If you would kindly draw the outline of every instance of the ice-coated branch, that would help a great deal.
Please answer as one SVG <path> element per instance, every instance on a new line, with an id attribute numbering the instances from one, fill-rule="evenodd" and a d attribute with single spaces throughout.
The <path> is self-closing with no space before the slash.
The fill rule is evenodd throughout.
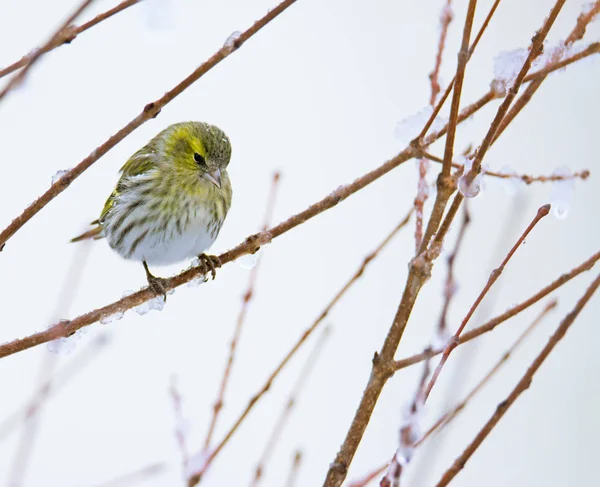
<path id="1" fill-rule="evenodd" d="M 505 312 L 482 325 L 466 332 L 459 339 L 459 346 L 495 329 L 497 326 L 515 316 L 544 298 L 576 277 L 584 272 L 591 270 L 600 259 L 600 251 L 593 255 L 581 264 L 570 271 L 564 274 L 526 300 L 512 307 Z M 417 354 L 395 361 L 394 366 L 395 371 L 411 366 L 443 352 L 445 347 L 441 347 L 435 350 L 427 349 Z"/>
<path id="2" fill-rule="evenodd" d="M 12 90 L 21 84 L 28 72 L 37 60 L 41 57 L 43 53 L 51 49 L 53 45 L 63 43 L 69 36 L 68 28 L 72 23 L 94 0 L 83 0 L 76 9 L 59 27 L 52 35 L 48 41 L 40 48 L 34 51 L 27 56 L 22 69 L 10 79 L 0 92 L 0 101 Z M 4 241 L 0 239 L 0 247 L 2 247 Z"/>
<path id="3" fill-rule="evenodd" d="M 298 0 L 284 0 L 275 7 L 269 10 L 264 16 L 245 31 L 235 38 L 234 42 L 227 42 L 214 54 L 184 79 L 160 98 L 146 105 L 138 115 L 94 150 L 86 157 L 57 181 L 44 193 L 33 202 L 0 233 L 0 251 L 4 248 L 7 241 L 24 225 L 53 199 L 69 187 L 71 183 L 100 158 L 135 130 L 148 121 L 158 116 L 162 108 L 173 100 L 210 70 L 238 49 L 253 36 Z M 22 76 L 27 68 L 27 64 L 16 76 Z M 72 22 L 71 18 L 67 26 Z"/>
<path id="4" fill-rule="evenodd" d="M 230 348 L 217 397 L 214 403 L 212 417 L 204 443 L 204 448 L 208 451 L 220 412 L 224 403 L 224 399 L 235 356 L 237 346 L 246 317 L 249 305 L 254 295 L 256 282 L 260 265 L 260 259 L 251 270 L 248 279 L 247 289 L 242 298 L 242 304 L 238 316 L 234 333 L 230 344 Z M 280 179 L 280 172 L 275 172 L 273 176 L 271 188 L 268 198 L 262 228 L 262 232 L 267 231 L 270 224 L 272 214 L 274 209 L 276 197 Z"/>
<path id="5" fill-rule="evenodd" d="M 500 266 L 492 271 L 485 286 L 478 296 L 465 317 L 456 331 L 449 341 L 445 348 L 440 361 L 433 373 L 424 393 L 424 400 L 427 400 L 442 370 L 450 355 L 458 344 L 461 335 L 464 329 L 477 308 L 504 270 L 505 267 L 526 238 L 535 227 L 550 211 L 550 205 L 544 205 L 538 209 L 537 214 L 517 241 L 507 254 Z"/>
<path id="6" fill-rule="evenodd" d="M 46 44 L 45 46 L 35 49 L 42 55 L 62 45 L 71 43 L 78 35 L 105 20 L 133 5 L 142 0 L 125 0 L 114 7 L 98 15 L 92 19 L 78 26 L 74 26 L 70 25 L 65 28 L 55 40 L 53 44 Z M 25 55 L 20 59 L 0 70 L 0 78 L 5 76 L 26 65 L 30 59 L 31 55 Z"/>
<path id="7" fill-rule="evenodd" d="M 443 475 L 435 487 L 443 487 L 449 484 L 452 480 L 465 466 L 467 462 L 517 399 L 524 392 L 531 386 L 534 375 L 549 355 L 564 336 L 582 310 L 589 301 L 600 285 L 600 273 L 579 300 L 571 312 L 567 314 L 542 350 L 537 356 L 507 398 L 498 404 L 494 413 L 463 452 Z"/>
<path id="8" fill-rule="evenodd" d="M 195 485 L 200 481 L 203 474 L 225 445 L 231 438 L 259 400 L 270 388 L 273 382 L 291 359 L 314 332 L 318 328 L 334 307 L 359 278 L 363 275 L 368 266 L 391 241 L 396 234 L 408 223 L 412 210 L 383 240 L 376 248 L 373 252 L 367 255 L 357 270 L 331 300 L 315 320 L 301 335 L 292 347 L 279 363 L 260 389 L 249 401 L 246 407 L 225 435 L 221 441 L 211 452 L 206 460 L 202 470 L 188 479 L 188 486 L 191 487 Z"/>

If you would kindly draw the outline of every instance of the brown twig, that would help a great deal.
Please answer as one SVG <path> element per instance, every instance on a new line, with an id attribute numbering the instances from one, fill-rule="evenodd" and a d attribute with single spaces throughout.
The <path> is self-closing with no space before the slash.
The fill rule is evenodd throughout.
<path id="1" fill-rule="evenodd" d="M 456 291 L 456 281 L 454 275 L 455 260 L 461 248 L 467 228 L 471 220 L 469 211 L 466 204 L 463 208 L 463 217 L 453 251 L 447 258 L 447 275 L 444 290 L 444 299 L 437 329 L 437 336 L 440 337 L 446 336 L 448 328 L 447 323 L 447 316 L 450 306 L 451 301 Z"/>
<path id="2" fill-rule="evenodd" d="M 291 468 L 286 482 L 286 487 L 294 487 L 297 483 L 297 479 L 302 460 L 302 453 L 299 449 L 295 451 L 293 460 Z"/>
<path id="3" fill-rule="evenodd" d="M 440 90 L 439 79 L 439 72 L 441 65 L 448 29 L 453 17 L 451 6 L 452 0 L 446 0 L 446 3 L 442 10 L 440 18 L 440 34 L 434 67 L 429 76 L 431 88 L 430 103 L 430 107 L 435 107 L 436 98 Z M 423 214 L 424 206 L 428 196 L 428 191 L 426 178 L 428 170 L 428 162 L 423 156 L 419 161 L 419 175 L 417 195 L 414 201 L 414 205 L 416 218 L 415 225 L 415 251 L 418 251 L 423 237 Z"/>
<path id="4" fill-rule="evenodd" d="M 520 180 L 529 185 L 536 182 L 544 183 L 570 179 L 577 179 L 586 180 L 590 175 L 590 171 L 587 169 L 580 170 L 570 175 L 557 175 L 559 174 L 532 176 L 525 174 L 512 174 L 486 170 L 482 169 L 482 174 L 492 177 L 503 179 L 515 179 Z M 439 157 L 434 155 L 426 151 L 423 151 L 423 154 L 426 159 L 436 162 L 441 163 L 444 161 Z M 464 165 L 453 161 L 452 167 L 459 170 L 462 173 L 465 167 Z M 600 52 L 600 42 L 598 45 L 598 52 Z"/>
<path id="5" fill-rule="evenodd" d="M 230 345 L 229 354 L 223 374 L 217 398 L 213 406 L 213 412 L 212 417 L 204 443 L 205 450 L 209 449 L 218 418 L 223 405 L 225 394 L 234 360 L 237 346 L 245 320 L 250 302 L 254 295 L 254 290 L 260 265 L 260 259 L 251 270 L 249 275 L 247 289 L 243 296 L 240 311 L 237 319 L 236 326 Z M 274 208 L 276 195 L 280 178 L 280 172 L 275 172 L 273 176 L 271 188 L 268 198 L 262 227 L 262 231 L 266 232 L 268 228 Z"/>
<path id="6" fill-rule="evenodd" d="M 365 257 L 360 267 L 326 306 L 309 328 L 304 331 L 296 342 L 279 363 L 260 389 L 250 400 L 244 410 L 225 435 L 219 444 L 212 450 L 203 467 L 202 471 L 197 473 L 189 479 L 188 484 L 191 487 L 197 484 L 216 456 L 230 439 L 261 397 L 269 390 L 273 382 L 279 374 L 312 333 L 317 329 L 329 313 L 344 295 L 362 275 L 368 266 L 391 240 L 401 228 L 402 228 L 408 223 L 412 210 L 392 231 L 379 245 L 374 251 Z"/>
<path id="7" fill-rule="evenodd" d="M 444 93 L 438 102 L 428 120 L 421 131 L 416 140 L 422 141 L 431 127 L 436 117 L 437 117 L 454 86 L 455 80 L 455 76 L 447 87 Z M 469 59 L 474 52 L 479 42 L 491 20 L 501 0 L 495 0 L 476 36 L 475 40 L 469 49 Z"/>
<path id="8" fill-rule="evenodd" d="M 528 56 L 498 109 L 489 129 L 475 154 L 470 171 L 462 176 L 465 186 L 470 186 L 482 170 L 482 162 L 484 157 L 494 141 L 494 137 L 513 100 L 516 96 L 533 62 L 543 51 L 543 43 L 566 0 L 557 0 L 541 29 L 533 36 Z M 464 198 L 462 193 L 458 192 L 455 196 L 451 206 L 446 215 L 429 250 L 434 250 L 441 246 L 447 232 Z"/>
<path id="9" fill-rule="evenodd" d="M 136 471 L 121 475 L 109 481 L 94 485 L 94 487 L 129 487 L 162 473 L 166 470 L 166 465 L 163 463 L 154 463 Z"/>
<path id="10" fill-rule="evenodd" d="M 562 275 L 551 283 L 529 298 L 521 303 L 512 307 L 505 312 L 482 325 L 466 332 L 459 338 L 459 345 L 466 343 L 482 335 L 495 329 L 497 326 L 515 316 L 547 296 L 568 282 L 584 272 L 591 270 L 600 259 L 600 252 L 597 252 L 584 262 L 567 273 Z M 417 354 L 395 361 L 394 368 L 396 371 L 410 366 L 442 353 L 444 348 L 433 350 L 429 348 Z"/>
<path id="11" fill-rule="evenodd" d="M 435 202 L 420 246 L 417 253 L 422 253 L 428 246 L 433 236 L 436 232 L 442 219 L 445 208 L 450 197 L 456 188 L 456 181 L 451 175 L 451 167 L 453 160 L 454 142 L 459 116 L 463 82 L 467 63 L 469 58 L 469 49 L 471 31 L 476 8 L 477 0 L 469 0 L 468 8 L 463 29 L 462 41 L 459 53 L 456 74 L 454 80 L 453 94 L 447 131 L 442 165 L 442 169 L 437 179 L 437 190 Z"/>
<path id="12" fill-rule="evenodd" d="M 600 275 L 598 275 L 577 303 L 571 312 L 567 314 L 542 350 L 534 360 L 528 369 L 507 398 L 498 404 L 494 413 L 463 452 L 443 475 L 436 487 L 444 487 L 463 469 L 467 462 L 504 415 L 522 393 L 526 391 L 531 385 L 534 375 L 549 355 L 564 336 L 581 311 L 591 298 L 600 285 Z"/>
<path id="13" fill-rule="evenodd" d="M 0 233 L 0 249 L 2 249 L 8 240 L 27 222 L 32 218 L 53 199 L 61 193 L 78 177 L 101 157 L 141 125 L 157 116 L 163 107 L 169 103 L 214 67 L 238 49 L 253 36 L 298 0 L 284 0 L 275 7 L 269 10 L 264 16 L 236 38 L 232 45 L 226 44 L 183 80 L 157 100 L 147 104 L 139 114 L 81 161 L 57 181 L 44 193 L 32 203 Z M 25 66 L 16 76 L 22 76 L 28 66 Z"/>
<path id="14" fill-rule="evenodd" d="M 62 45 L 71 43 L 78 35 L 105 20 L 133 5 L 142 0 L 125 0 L 114 7 L 98 15 L 89 21 L 79 26 L 67 26 L 64 30 L 58 37 L 53 44 L 48 44 L 37 49 L 40 54 L 44 54 Z M 20 59 L 4 68 L 0 69 L 0 78 L 5 76 L 26 65 L 30 59 L 30 55 L 25 55 Z"/>
<path id="15" fill-rule="evenodd" d="M 495 142 L 499 137 L 515 118 L 529 102 L 544 80 L 546 76 L 543 76 L 530 83 L 511 108 L 502 121 L 494 137 Z M 553 61 L 561 61 L 559 59 L 569 46 L 584 36 L 587 26 L 600 11 L 600 0 L 597 0 L 594 6 L 588 11 L 583 11 L 578 18 L 575 27 L 565 41 L 561 49 L 554 53 L 554 57 Z"/>
<path id="16" fill-rule="evenodd" d="M 451 353 L 456 347 L 463 331 L 473 314 L 488 292 L 500 276 L 508 263 L 516 251 L 521 245 L 529 234 L 542 218 L 548 215 L 550 209 L 550 205 L 544 205 L 538 209 L 537 214 L 515 244 L 508 253 L 500 266 L 492 271 L 484 288 L 476 299 L 458 328 L 454 335 L 449 341 L 445 348 L 440 361 L 433 374 L 425 390 L 425 401 L 429 397 L 430 393 Z"/>
<path id="17" fill-rule="evenodd" d="M 557 300 L 553 299 L 548 303 L 534 320 L 508 349 L 494 366 L 477 384 L 465 397 L 460 403 L 451 410 L 441 415 L 438 419 L 423 435 L 415 444 L 415 448 L 419 446 L 435 432 L 444 427 L 454 419 L 469 403 L 500 369 L 504 363 L 506 363 L 511 356 L 533 330 L 557 305 Z"/>
<path id="18" fill-rule="evenodd" d="M 312 370 L 318 361 L 319 356 L 330 333 L 330 328 L 326 327 L 319 338 L 316 342 L 314 348 L 308 356 L 297 380 L 293 387 L 284 407 L 274 425 L 266 444 L 255 471 L 253 479 L 250 485 L 254 487 L 258 486 L 262 478 L 267 464 L 283 432 L 283 430 L 292 413 L 304 385 L 308 379 Z"/>
<path id="19" fill-rule="evenodd" d="M 13 89 L 17 87 L 24 79 L 28 72 L 37 60 L 41 57 L 43 53 L 51 49 L 54 44 L 62 44 L 69 36 L 68 28 L 72 23 L 94 0 L 83 0 L 77 8 L 59 27 L 52 35 L 48 41 L 39 49 L 34 51 L 28 55 L 21 71 L 11 78 L 0 92 L 0 101 Z"/>
<path id="20" fill-rule="evenodd" d="M 424 402 L 425 387 L 430 373 L 430 365 L 428 360 L 424 365 L 422 374 L 419 383 L 400 429 L 399 440 L 399 446 L 390 463 L 388 470 L 386 474 L 380 483 L 380 487 L 400 487 L 400 482 L 405 466 L 410 463 L 416 442 L 419 437 L 419 419 Z"/>
<path id="21" fill-rule="evenodd" d="M 363 478 L 350 482 L 347 487 L 365 487 L 371 482 L 382 475 L 385 471 L 385 470 L 389 468 L 390 463 L 387 462 L 364 476 Z"/>

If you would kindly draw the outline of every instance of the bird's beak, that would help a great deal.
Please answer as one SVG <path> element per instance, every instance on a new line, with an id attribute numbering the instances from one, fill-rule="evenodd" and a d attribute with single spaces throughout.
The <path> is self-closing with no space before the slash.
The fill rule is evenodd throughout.
<path id="1" fill-rule="evenodd" d="M 202 176 L 203 178 L 212 183 L 219 188 L 221 188 L 221 172 L 219 168 L 218 168 L 211 172 L 204 172 Z"/>

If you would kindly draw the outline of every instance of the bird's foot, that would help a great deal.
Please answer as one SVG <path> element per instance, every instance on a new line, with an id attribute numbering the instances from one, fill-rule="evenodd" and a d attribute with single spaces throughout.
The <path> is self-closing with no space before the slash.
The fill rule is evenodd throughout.
<path id="1" fill-rule="evenodd" d="M 198 256 L 199 261 L 201 269 L 204 274 L 208 274 L 210 271 L 213 281 L 216 276 L 216 269 L 221 267 L 221 261 L 217 256 L 213 255 L 208 255 L 204 253 Z"/>
<path id="2" fill-rule="evenodd" d="M 152 291 L 158 296 L 162 295 L 165 302 L 166 302 L 167 295 L 166 293 L 168 289 L 168 279 L 158 277 L 152 276 L 147 276 L 149 286 Z"/>
<path id="3" fill-rule="evenodd" d="M 151 290 L 158 296 L 162 295 L 165 302 L 166 302 L 167 296 L 166 292 L 168 288 L 168 279 L 163 278 L 152 275 L 148 268 L 147 263 L 144 261 L 143 263 L 147 278 L 148 284 Z"/>

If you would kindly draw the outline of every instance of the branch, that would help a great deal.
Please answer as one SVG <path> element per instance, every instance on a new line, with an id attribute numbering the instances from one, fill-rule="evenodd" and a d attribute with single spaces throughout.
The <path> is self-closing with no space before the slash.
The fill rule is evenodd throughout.
<path id="1" fill-rule="evenodd" d="M 512 307 L 505 312 L 482 325 L 466 332 L 460 337 L 458 345 L 461 345 L 482 335 L 493 330 L 500 324 L 515 316 L 547 296 L 554 291 L 582 273 L 591 270 L 596 262 L 600 260 L 600 250 L 581 264 L 567 273 L 562 275 L 550 284 L 526 300 L 519 304 Z M 441 348 L 436 350 L 429 349 L 406 358 L 395 361 L 394 367 L 395 371 L 405 368 L 442 353 L 445 348 Z"/>
<path id="2" fill-rule="evenodd" d="M 204 444 L 205 451 L 209 449 L 212 437 L 220 412 L 222 408 L 225 394 L 234 359 L 237 346 L 245 320 L 247 313 L 249 304 L 254 294 L 254 289 L 256 282 L 260 265 L 260 259 L 251 270 L 249 275 L 247 289 L 243 296 L 241 308 L 238 317 L 233 337 L 231 341 L 229 354 L 223 374 L 217 398 L 213 406 L 213 414 Z M 267 231 L 274 208 L 276 195 L 280 178 L 280 174 L 275 171 L 273 178 L 270 192 L 268 198 L 262 229 L 263 232 Z"/>
<path id="3" fill-rule="evenodd" d="M 261 388 L 250 400 L 245 409 L 240 415 L 221 441 L 206 460 L 202 470 L 190 478 L 188 484 L 191 487 L 199 482 L 202 476 L 214 459 L 233 435 L 255 405 L 259 400 L 270 388 L 273 382 L 279 374 L 312 333 L 316 330 L 333 308 L 358 279 L 362 276 L 367 267 L 379 254 L 387 245 L 399 230 L 408 223 L 411 212 L 410 211 L 406 218 L 395 227 L 392 231 L 380 244 L 375 250 L 364 258 L 363 262 L 359 268 L 327 305 L 310 327 L 305 330 L 290 350 L 283 358 Z"/>
<path id="4" fill-rule="evenodd" d="M 24 79 L 28 72 L 37 60 L 41 57 L 43 53 L 49 51 L 53 45 L 62 43 L 69 37 L 68 28 L 72 23 L 94 0 L 83 0 L 76 10 L 63 22 L 41 49 L 35 50 L 29 55 L 28 55 L 22 70 L 11 78 L 0 92 L 0 101 L 13 89 L 17 87 Z M 3 246 L 1 242 L 0 247 Z M 0 239 L 0 242 L 4 241 Z"/>
<path id="5" fill-rule="evenodd" d="M 158 116 L 162 108 L 188 88 L 210 70 L 238 49 L 248 40 L 298 0 L 284 0 L 236 38 L 232 45 L 226 44 L 182 81 L 155 101 L 147 104 L 141 112 L 126 125 L 93 151 L 57 181 L 44 193 L 32 203 L 0 233 L 0 250 L 15 233 L 53 199 L 65 190 L 78 177 L 101 157 L 136 129 L 149 120 Z M 15 76 L 22 76 L 28 66 L 26 66 Z"/>
<path id="6" fill-rule="evenodd" d="M 286 424 L 296 404 L 303 387 L 317 362 L 320 354 L 330 333 L 330 328 L 326 327 L 317 341 L 313 349 L 307 358 L 305 363 L 284 407 L 274 425 L 257 466 L 255 470 L 254 478 L 251 483 L 251 487 L 258 486 L 265 470 L 266 465 L 274 450 Z"/>
<path id="7" fill-rule="evenodd" d="M 125 0 L 114 7 L 100 14 L 89 21 L 79 26 L 67 26 L 55 40 L 54 44 L 47 44 L 35 50 L 42 55 L 47 53 L 62 45 L 71 43 L 78 35 L 105 20 L 133 5 L 142 0 Z M 0 69 L 0 78 L 5 76 L 26 65 L 30 59 L 30 55 L 26 55 L 17 61 L 4 68 Z"/>
<path id="8" fill-rule="evenodd" d="M 508 410 L 514 403 L 518 397 L 530 387 L 535 374 L 551 352 L 564 336 L 581 311 L 591 298 L 600 285 L 600 275 L 598 275 L 577 303 L 573 310 L 562 320 L 559 326 L 551 337 L 546 345 L 532 363 L 521 379 L 506 399 L 498 404 L 494 413 L 465 450 L 455 461 L 453 465 L 447 470 L 437 484 L 437 487 L 444 487 L 463 469 L 466 463 Z"/>
<path id="9" fill-rule="evenodd" d="M 538 324 L 540 324 L 543 320 L 557 305 L 557 300 L 554 299 L 548 303 L 534 320 L 508 349 L 494 366 L 477 384 L 465 397 L 461 402 L 450 411 L 443 414 L 425 433 L 416 443 L 415 447 L 419 446 L 435 432 L 444 427 L 452 421 L 469 403 L 500 369 L 504 363 L 506 363 L 511 356 Z"/>
<path id="10" fill-rule="evenodd" d="M 286 483 L 286 487 L 293 487 L 295 486 L 302 460 L 302 453 L 300 450 L 296 450 L 293 461 L 288 478 Z"/>
<path id="11" fill-rule="evenodd" d="M 451 353 L 456 347 L 462 332 L 477 308 L 502 273 L 504 269 L 516 251 L 524 241 L 529 234 L 541 219 L 548 215 L 550 209 L 550 205 L 544 205 L 538 209 L 537 214 L 507 255 L 499 267 L 493 270 L 485 286 L 473 304 L 452 338 L 449 341 L 444 350 L 442 357 L 431 378 L 425 390 L 424 399 L 426 401 L 441 372 Z"/>

